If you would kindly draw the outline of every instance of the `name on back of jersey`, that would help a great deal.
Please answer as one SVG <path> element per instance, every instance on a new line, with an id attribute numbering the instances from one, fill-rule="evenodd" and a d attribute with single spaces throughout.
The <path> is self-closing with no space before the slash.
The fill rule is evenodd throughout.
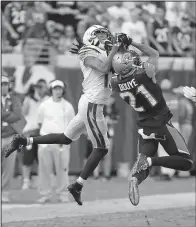
<path id="1" fill-rule="evenodd" d="M 138 86 L 138 85 L 134 78 L 132 80 L 124 83 L 119 83 L 118 86 L 121 92 L 124 91 L 125 91 L 129 90 Z"/>

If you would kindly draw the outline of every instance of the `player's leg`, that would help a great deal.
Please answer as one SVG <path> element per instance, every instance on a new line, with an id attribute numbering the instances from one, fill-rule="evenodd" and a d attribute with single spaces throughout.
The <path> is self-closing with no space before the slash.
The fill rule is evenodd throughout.
<path id="1" fill-rule="evenodd" d="M 34 137 L 26 137 L 16 134 L 18 135 L 15 135 L 11 143 L 7 147 L 5 151 L 5 157 L 7 157 L 13 152 L 22 146 L 26 146 L 34 144 L 63 144 L 68 145 L 72 143 L 72 140 L 76 140 L 81 134 L 85 129 L 85 127 L 84 123 L 81 118 L 80 114 L 77 114 L 70 122 L 67 127 L 65 133 L 51 133 L 46 135 Z"/>
<path id="2" fill-rule="evenodd" d="M 142 163 L 143 157 L 145 157 L 149 158 L 154 156 L 157 151 L 158 147 L 158 141 L 157 141 L 153 139 L 144 139 L 140 134 L 139 139 L 139 154 L 137 158 L 136 162 L 135 162 L 128 179 L 129 183 L 129 198 L 132 204 L 134 205 L 138 205 L 140 197 L 138 185 L 148 177 L 149 173 L 149 168 L 147 168 L 139 172 L 137 172 L 138 164 L 139 166 L 141 161 Z"/>
<path id="3" fill-rule="evenodd" d="M 176 171 L 175 170 L 170 168 L 166 168 L 161 166 L 160 169 L 160 180 L 172 180 L 173 177 Z M 158 153 L 158 157 L 167 156 L 169 155 L 165 152 L 165 150 L 159 142 Z"/>
<path id="4" fill-rule="evenodd" d="M 88 105 L 87 118 L 85 122 L 87 132 L 91 141 L 93 145 L 93 150 L 88 159 L 81 173 L 81 177 L 86 180 L 92 173 L 95 169 L 99 163 L 102 158 L 107 154 L 109 145 L 109 141 L 107 135 L 107 123 L 105 117 L 104 119 L 103 110 L 103 105 L 101 105 L 89 103 Z"/>
<path id="5" fill-rule="evenodd" d="M 84 183 L 93 172 L 99 163 L 102 158 L 107 154 L 108 150 L 109 142 L 107 136 L 107 124 L 103 114 L 103 105 L 99 105 L 87 102 L 86 103 L 86 111 L 82 111 L 81 115 L 85 122 L 85 123 L 89 138 L 90 138 L 93 145 L 93 150 L 89 157 L 88 158 L 84 168 L 83 168 L 79 177 L 74 184 L 70 185 L 68 188 L 71 193 L 76 201 L 79 205 L 82 205 L 81 197 L 81 191 L 84 184 Z M 83 109 L 84 110 L 85 106 Z"/>
<path id="6" fill-rule="evenodd" d="M 158 157 L 152 157 L 152 158 L 144 156 L 140 157 L 140 159 L 137 164 L 136 171 L 139 172 L 145 169 L 147 169 L 151 166 L 162 166 L 168 168 L 173 168 L 171 169 L 186 171 L 191 169 L 192 163 L 189 151 L 183 138 L 181 135 L 170 122 L 168 124 L 162 127 L 159 131 L 160 134 L 161 132 L 161 136 L 156 134 L 156 137 L 155 134 L 156 133 L 151 133 L 150 137 L 151 136 L 156 138 L 154 138 L 154 139 L 158 140 L 164 148 L 165 150 L 170 156 Z M 158 137 L 163 137 L 161 138 L 157 138 Z"/>
<path id="7" fill-rule="evenodd" d="M 163 146 L 165 150 L 170 156 L 161 157 L 155 158 L 157 157 L 153 157 L 151 160 L 151 165 L 154 166 L 162 166 L 167 168 L 171 168 L 177 170 L 186 171 L 191 169 L 192 163 L 189 151 L 186 144 L 184 139 L 180 133 L 177 130 L 170 122 L 166 127 L 165 131 L 166 137 L 166 139 L 160 141 L 161 145 Z"/>

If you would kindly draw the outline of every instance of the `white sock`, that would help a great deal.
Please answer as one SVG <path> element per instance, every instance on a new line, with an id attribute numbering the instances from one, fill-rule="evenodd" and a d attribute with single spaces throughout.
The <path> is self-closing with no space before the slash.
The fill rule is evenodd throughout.
<path id="1" fill-rule="evenodd" d="M 84 185 L 85 180 L 83 178 L 80 177 L 76 180 L 79 184 Z"/>
<path id="2" fill-rule="evenodd" d="M 33 143 L 33 137 L 27 137 L 27 146 L 34 144 Z"/>
<path id="3" fill-rule="evenodd" d="M 147 157 L 147 160 L 150 167 L 152 165 L 152 161 L 150 157 Z"/>

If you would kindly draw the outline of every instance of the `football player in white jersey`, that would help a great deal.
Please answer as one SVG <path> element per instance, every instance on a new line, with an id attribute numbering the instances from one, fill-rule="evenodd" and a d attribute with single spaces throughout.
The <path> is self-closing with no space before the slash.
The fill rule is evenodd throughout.
<path id="1" fill-rule="evenodd" d="M 77 52 L 80 62 L 81 69 L 84 75 L 84 79 L 82 84 L 83 90 L 83 94 L 80 99 L 78 105 L 78 113 L 72 120 L 67 127 L 66 131 L 61 133 L 54 133 L 42 136 L 26 138 L 21 135 L 15 135 L 11 143 L 7 148 L 4 155 L 7 157 L 14 151 L 23 146 L 27 146 L 31 144 L 70 144 L 79 138 L 81 134 L 87 131 L 88 135 L 92 142 L 94 149 L 87 161 L 79 177 L 76 182 L 68 186 L 69 191 L 79 205 L 82 205 L 81 196 L 82 187 L 85 181 L 93 172 L 103 157 L 107 154 L 109 145 L 107 134 L 107 124 L 103 114 L 103 107 L 107 102 L 110 95 L 110 90 L 108 86 L 109 82 L 109 78 L 108 74 L 111 69 L 113 56 L 117 53 L 120 43 L 115 43 L 112 35 L 108 29 L 98 25 L 92 25 L 84 34 L 83 39 L 83 43 Z M 106 50 L 110 47 L 110 51 Z"/>

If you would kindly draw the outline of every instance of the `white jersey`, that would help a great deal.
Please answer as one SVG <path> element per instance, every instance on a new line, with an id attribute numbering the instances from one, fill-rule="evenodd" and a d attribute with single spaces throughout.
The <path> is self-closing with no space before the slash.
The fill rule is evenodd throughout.
<path id="1" fill-rule="evenodd" d="M 107 104 L 111 91 L 109 87 L 109 82 L 112 76 L 112 74 L 105 74 L 84 65 L 84 61 L 87 56 L 92 56 L 97 58 L 103 62 L 107 59 L 107 55 L 106 51 L 102 50 L 99 48 L 92 45 L 87 45 L 89 46 L 84 46 L 80 49 L 79 54 L 80 63 L 81 69 L 83 73 L 84 79 L 82 85 L 84 94 L 91 103 L 100 104 Z"/>

